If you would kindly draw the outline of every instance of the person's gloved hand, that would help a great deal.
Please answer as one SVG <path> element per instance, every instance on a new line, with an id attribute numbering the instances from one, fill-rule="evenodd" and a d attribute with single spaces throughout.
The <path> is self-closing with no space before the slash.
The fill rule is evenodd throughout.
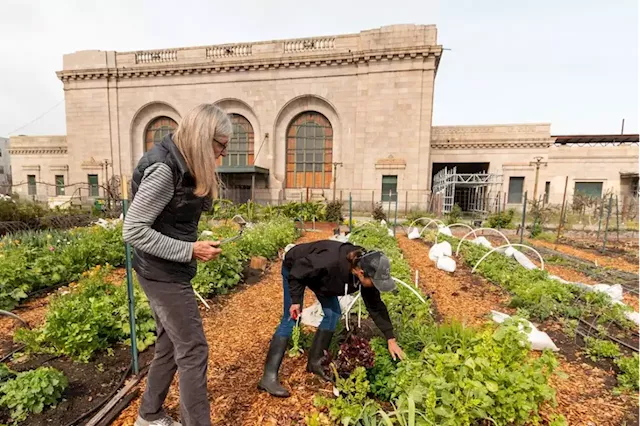
<path id="1" fill-rule="evenodd" d="M 206 262 L 215 259 L 223 251 L 217 246 L 221 245 L 219 241 L 198 241 L 193 244 L 193 258 L 202 261 Z"/>

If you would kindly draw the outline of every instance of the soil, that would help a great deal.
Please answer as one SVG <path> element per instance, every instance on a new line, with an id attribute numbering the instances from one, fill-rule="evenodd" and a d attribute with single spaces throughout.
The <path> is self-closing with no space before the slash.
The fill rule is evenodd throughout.
<path id="1" fill-rule="evenodd" d="M 582 249 L 563 244 L 550 243 L 538 240 L 536 240 L 527 242 L 561 252 L 593 263 L 602 267 L 617 269 L 619 270 L 636 274 L 638 273 L 638 261 L 630 262 L 624 259 L 624 258 L 611 256 L 609 253 L 603 254 L 596 250 L 588 249 Z"/>
<path id="2" fill-rule="evenodd" d="M 42 366 L 53 367 L 63 372 L 69 381 L 69 386 L 63 395 L 63 399 L 56 408 L 47 409 L 43 413 L 30 415 L 21 425 L 30 426 L 37 426 L 66 425 L 73 421 L 83 414 L 100 404 L 116 387 L 131 364 L 131 357 L 130 346 L 121 346 L 114 349 L 112 356 L 104 353 L 97 356 L 89 363 L 74 362 L 67 358 L 57 357 L 53 359 L 51 355 L 41 355 L 25 358 L 23 362 L 9 362 L 9 368 L 19 372 L 37 368 Z M 153 357 L 153 346 L 140 355 L 140 362 L 141 366 L 148 364 Z M 0 412 L 0 423 L 9 423 L 9 411 L 3 408 Z"/>
<path id="3" fill-rule="evenodd" d="M 605 253 L 606 254 L 612 257 L 621 257 L 628 262 L 634 264 L 638 264 L 639 258 L 639 253 L 638 238 L 633 239 L 613 240 L 607 242 Z M 599 254 L 601 254 L 603 238 L 599 239 L 595 238 L 588 239 L 580 238 L 561 238 L 559 242 L 565 245 Z"/>
<path id="4" fill-rule="evenodd" d="M 286 357 L 280 372 L 281 383 L 292 392 L 292 397 L 285 399 L 274 398 L 256 388 L 262 373 L 265 356 L 270 340 L 282 314 L 282 285 L 280 271 L 281 261 L 275 261 L 270 266 L 258 284 L 241 286 L 238 291 L 210 303 L 213 308 L 209 311 L 201 310 L 205 332 L 209 345 L 208 389 L 211 406 L 211 420 L 214 425 L 281 425 L 304 424 L 304 416 L 313 410 L 313 396 L 318 393 L 331 394 L 330 386 L 322 384 L 312 375 L 306 372 L 306 356 L 291 358 Z M 132 403 L 112 425 L 118 426 L 130 426 L 134 423 L 140 402 L 138 397 Z M 179 395 L 177 379 L 172 385 L 165 406 L 169 414 L 177 418 L 179 409 Z M 316 224 L 317 232 L 305 232 L 299 242 L 308 242 L 331 237 L 331 227 L 324 224 Z M 305 305 L 314 300 L 307 293 Z M 138 386 L 143 389 L 146 382 Z"/>

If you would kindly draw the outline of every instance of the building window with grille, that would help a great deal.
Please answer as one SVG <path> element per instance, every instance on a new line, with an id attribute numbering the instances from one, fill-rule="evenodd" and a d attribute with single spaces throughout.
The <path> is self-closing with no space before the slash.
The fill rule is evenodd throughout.
<path id="1" fill-rule="evenodd" d="M 544 199 L 544 203 L 547 204 L 549 203 L 550 192 L 550 188 L 551 182 L 547 181 L 545 184 L 545 190 Z"/>
<path id="2" fill-rule="evenodd" d="M 65 187 L 64 176 L 62 175 L 57 175 L 55 176 L 56 190 L 56 196 L 64 196 L 65 194 Z"/>
<path id="3" fill-rule="evenodd" d="M 397 202 L 397 176 L 393 175 L 389 175 L 387 176 L 382 176 L 382 202 Z"/>
<path id="4" fill-rule="evenodd" d="M 99 196 L 99 192 L 98 175 L 94 174 L 90 174 L 88 175 L 89 195 L 91 197 L 97 197 Z"/>
<path id="5" fill-rule="evenodd" d="M 33 196 L 37 194 L 36 187 L 36 176 L 34 175 L 29 175 L 27 176 L 28 186 L 28 195 Z"/>
<path id="6" fill-rule="evenodd" d="M 156 144 L 162 141 L 163 138 L 167 135 L 174 132 L 177 128 L 177 123 L 172 119 L 168 117 L 157 117 L 149 123 L 146 129 L 144 139 L 144 148 L 145 152 L 151 149 Z"/>
<path id="7" fill-rule="evenodd" d="M 603 182 L 575 182 L 574 193 L 576 195 L 580 195 L 587 196 L 593 198 L 599 198 L 602 196 Z"/>
<path id="8" fill-rule="evenodd" d="M 522 203 L 523 201 L 524 177 L 510 177 L 509 183 L 508 196 L 508 203 L 513 204 Z"/>
<path id="9" fill-rule="evenodd" d="M 236 114 L 230 114 L 233 127 L 233 134 L 229 141 L 226 156 L 222 158 L 221 165 L 225 166 L 234 167 L 250 166 L 254 164 L 254 133 L 253 128 L 249 121 L 243 116 Z"/>
<path id="10" fill-rule="evenodd" d="M 333 133 L 332 126 L 326 117 L 318 112 L 309 111 L 299 114 L 291 123 L 287 131 L 286 152 L 286 169 L 287 173 L 286 186 L 290 188 L 330 188 L 332 176 L 332 155 Z"/>

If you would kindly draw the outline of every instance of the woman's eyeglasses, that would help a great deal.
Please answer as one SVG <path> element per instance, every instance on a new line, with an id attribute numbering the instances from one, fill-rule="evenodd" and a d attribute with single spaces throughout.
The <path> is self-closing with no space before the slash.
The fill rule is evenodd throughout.
<path id="1" fill-rule="evenodd" d="M 221 155 L 222 154 L 226 153 L 228 146 L 228 141 L 227 143 L 223 143 L 214 138 L 213 140 L 218 146 L 220 150 Z"/>

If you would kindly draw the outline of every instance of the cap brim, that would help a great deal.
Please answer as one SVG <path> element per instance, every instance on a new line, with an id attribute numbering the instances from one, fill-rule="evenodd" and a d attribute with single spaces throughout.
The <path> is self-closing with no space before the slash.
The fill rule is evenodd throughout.
<path id="1" fill-rule="evenodd" d="M 375 287 L 381 292 L 389 292 L 395 290 L 397 287 L 395 281 L 391 278 L 387 279 L 382 279 L 372 280 Z"/>

